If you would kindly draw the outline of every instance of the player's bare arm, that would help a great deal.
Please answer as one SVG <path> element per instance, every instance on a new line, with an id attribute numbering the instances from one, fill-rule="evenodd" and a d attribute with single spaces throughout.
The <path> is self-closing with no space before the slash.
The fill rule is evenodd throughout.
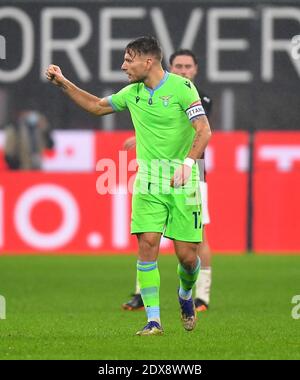
<path id="1" fill-rule="evenodd" d="M 105 98 L 102 99 L 87 92 L 79 88 L 73 83 L 66 78 L 64 76 L 59 66 L 54 65 L 50 65 L 46 71 L 46 77 L 50 82 L 59 87 L 71 98 L 74 102 L 85 110 L 95 115 L 100 116 L 108 114 L 114 112 L 107 99 Z"/>
<path id="2" fill-rule="evenodd" d="M 211 131 L 209 123 L 207 117 L 204 115 L 202 115 L 197 117 L 192 120 L 192 125 L 196 132 L 190 152 L 188 153 L 188 157 L 194 160 L 195 161 L 201 157 L 211 137 Z"/>
<path id="3" fill-rule="evenodd" d="M 209 123 L 207 118 L 204 114 L 200 116 L 196 117 L 192 120 L 192 125 L 196 132 L 191 148 L 185 161 L 183 165 L 177 168 L 171 181 L 171 187 L 177 187 L 182 186 L 186 184 L 191 174 L 192 168 L 192 164 L 196 162 L 197 159 L 201 157 L 210 139 L 211 135 L 211 131 Z"/>

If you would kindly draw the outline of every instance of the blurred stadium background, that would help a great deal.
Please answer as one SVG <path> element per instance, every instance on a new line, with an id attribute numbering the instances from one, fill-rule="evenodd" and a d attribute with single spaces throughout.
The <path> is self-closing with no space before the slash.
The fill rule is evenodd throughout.
<path id="1" fill-rule="evenodd" d="M 209 205 L 211 221 L 207 231 L 213 252 L 224 257 L 216 256 L 215 290 L 221 283 L 221 265 L 235 262 L 227 255 L 236 255 L 238 259 L 251 253 L 270 256 L 270 262 L 258 261 L 265 264 L 266 274 L 274 254 L 283 256 L 287 279 L 291 273 L 291 284 L 286 290 L 284 304 L 290 320 L 291 297 L 299 292 L 300 216 L 300 45 L 300 6 L 299 1 L 195 1 L 191 0 L 97 1 L 29 1 L 0 1 L 0 53 L 0 243 L 3 277 L 14 281 L 13 287 L 1 283 L 0 293 L 13 299 L 15 288 L 24 282 L 12 273 L 26 268 L 26 259 L 14 255 L 111 255 L 134 252 L 137 248 L 135 239 L 129 235 L 130 196 L 122 191 L 134 173 L 127 168 L 127 175 L 116 173 L 117 189 L 113 194 L 99 195 L 96 191 L 97 172 L 96 165 L 100 159 L 110 158 L 118 162 L 124 139 L 133 134 L 129 115 L 119 114 L 96 118 L 80 110 L 44 79 L 44 72 L 49 63 L 59 64 L 66 76 L 80 87 L 100 96 L 113 93 L 126 84 L 126 79 L 120 70 L 124 46 L 139 35 L 153 34 L 160 40 L 164 53 L 164 64 L 166 68 L 169 55 L 178 48 L 188 48 L 195 52 L 199 60 L 198 87 L 213 98 L 213 109 L 210 121 L 214 133 L 206 155 L 207 180 L 209 185 Z M 32 109 L 42 114 L 50 127 L 52 143 L 43 151 L 40 170 L 11 170 L 4 158 L 7 126 L 17 124 L 21 114 Z M 123 301 L 134 279 L 134 255 L 129 257 L 132 268 L 128 280 L 128 289 L 115 298 L 116 308 Z M 283 261 L 272 262 L 276 267 L 273 280 L 275 288 Z M 171 241 L 162 240 L 162 252 L 172 253 Z M 63 257 L 64 266 L 75 265 L 71 258 Z M 239 265 L 246 274 L 249 261 L 241 261 Z M 128 163 L 134 158 L 134 152 L 129 152 Z M 30 257 L 28 262 L 34 267 L 34 258 Z M 14 263 L 6 261 L 13 255 Z M 120 276 L 125 276 L 120 266 Z"/>

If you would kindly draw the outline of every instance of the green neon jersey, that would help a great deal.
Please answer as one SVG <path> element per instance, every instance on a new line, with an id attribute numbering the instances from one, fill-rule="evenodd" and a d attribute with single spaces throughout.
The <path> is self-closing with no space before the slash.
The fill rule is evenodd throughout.
<path id="1" fill-rule="evenodd" d="M 186 157 L 191 148 L 195 133 L 194 129 L 191 122 L 193 118 L 205 114 L 198 92 L 193 83 L 185 78 L 171 73 L 165 72 L 164 77 L 155 89 L 148 89 L 143 82 L 130 84 L 108 98 L 113 109 L 118 112 L 128 109 L 131 115 L 136 134 L 136 148 L 137 158 L 139 165 L 139 173 L 143 172 L 141 162 L 149 166 L 152 165 L 153 160 L 174 163 L 182 162 Z M 172 169 L 170 175 L 174 174 Z"/>

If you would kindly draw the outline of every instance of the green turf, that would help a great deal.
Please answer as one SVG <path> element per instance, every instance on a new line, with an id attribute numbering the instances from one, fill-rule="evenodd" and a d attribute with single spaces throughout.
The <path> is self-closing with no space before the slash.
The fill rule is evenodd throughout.
<path id="1" fill-rule="evenodd" d="M 134 256 L 76 257 L 35 257 L 29 256 L 0 258 L 0 294 L 6 297 L 7 309 L 6 320 L 0 320 L 0 359 L 7 359 L 282 359 L 300 359 L 300 319 L 296 320 L 291 318 L 292 297 L 300 292 L 300 257 L 259 257 L 251 255 L 237 257 L 227 256 L 215 256 L 213 260 L 213 285 L 210 311 L 200 316 L 196 330 L 192 332 L 185 332 L 181 325 L 176 295 L 177 282 L 176 271 L 176 259 L 171 256 L 161 256 L 159 262 L 161 277 L 161 316 L 165 332 L 164 336 L 144 337 L 134 336 L 135 332 L 145 324 L 144 312 L 126 312 L 121 310 L 120 305 L 129 298 L 129 293 L 134 289 L 135 273 L 135 260 Z"/>

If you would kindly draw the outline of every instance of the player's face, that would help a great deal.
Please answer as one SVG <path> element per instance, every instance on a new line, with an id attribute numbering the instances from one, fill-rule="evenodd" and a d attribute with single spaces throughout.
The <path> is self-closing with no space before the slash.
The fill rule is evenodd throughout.
<path id="1" fill-rule="evenodd" d="M 135 54 L 132 52 L 125 52 L 124 59 L 124 61 L 121 67 L 122 70 L 127 74 L 129 82 L 132 83 L 144 81 L 147 76 L 149 69 L 151 66 L 151 59 L 143 54 L 139 55 L 140 54 Z"/>
<path id="2" fill-rule="evenodd" d="M 186 78 L 192 81 L 194 81 L 195 76 L 196 76 L 198 71 L 198 67 L 194 62 L 193 58 L 190 56 L 185 55 L 181 55 L 176 57 L 175 57 L 170 68 L 171 72 Z"/>

